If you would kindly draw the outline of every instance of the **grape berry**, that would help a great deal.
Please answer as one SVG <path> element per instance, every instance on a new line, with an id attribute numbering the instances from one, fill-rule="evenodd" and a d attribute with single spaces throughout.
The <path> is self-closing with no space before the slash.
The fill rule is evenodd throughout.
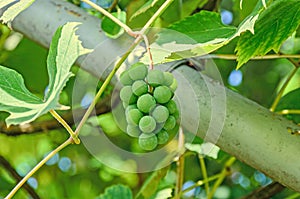
<path id="1" fill-rule="evenodd" d="M 159 145 L 167 143 L 170 137 L 170 132 L 176 128 L 179 111 L 175 102 L 172 98 L 177 87 L 177 82 L 171 73 L 158 70 L 148 70 L 147 66 L 140 63 L 138 63 L 131 66 L 131 68 L 123 72 L 120 76 L 120 81 L 124 86 L 119 93 L 124 106 L 127 123 L 127 134 L 132 137 L 138 137 L 139 146 L 144 150 L 153 150 Z"/>

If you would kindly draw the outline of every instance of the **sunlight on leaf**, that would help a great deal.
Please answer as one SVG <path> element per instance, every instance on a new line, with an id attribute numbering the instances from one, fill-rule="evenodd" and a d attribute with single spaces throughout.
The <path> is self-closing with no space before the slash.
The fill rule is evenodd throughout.
<path id="1" fill-rule="evenodd" d="M 166 62 L 191 57 L 204 55 L 214 51 L 227 44 L 233 39 L 237 37 L 242 33 L 248 30 L 253 32 L 255 23 L 258 17 L 258 14 L 252 16 L 252 15 L 245 19 L 238 28 L 231 26 L 224 25 L 219 14 L 217 13 L 206 11 L 201 11 L 201 12 L 186 18 L 179 22 L 174 24 L 167 29 L 162 30 L 158 35 L 157 40 L 150 47 L 152 54 L 154 63 Z M 141 59 L 141 61 L 147 64 L 148 60 L 146 56 Z"/>
<path id="2" fill-rule="evenodd" d="M 63 107 L 62 105 L 58 104 L 59 97 L 62 90 L 68 80 L 72 75 L 72 74 L 69 70 L 77 58 L 81 55 L 91 52 L 92 51 L 82 47 L 81 42 L 75 34 L 76 27 L 80 23 L 68 23 L 57 30 L 54 36 L 51 44 L 47 61 L 49 80 L 49 90 L 43 100 L 35 96 L 25 87 L 24 81 L 21 75 L 15 71 L 0 65 L 0 111 L 5 111 L 10 113 L 10 116 L 6 118 L 6 122 L 7 126 L 19 124 L 28 123 L 52 109 L 59 109 Z"/>
<path id="3" fill-rule="evenodd" d="M 266 10 L 261 13 L 255 25 L 254 30 L 255 34 L 247 32 L 241 36 L 238 42 L 236 49 L 238 57 L 238 64 L 237 68 L 239 68 L 245 63 L 253 56 L 261 56 L 267 53 L 272 50 L 278 52 L 281 45 L 297 28 L 300 22 L 300 0 L 279 0 L 270 5 Z"/>
<path id="4" fill-rule="evenodd" d="M 133 199 L 132 193 L 130 189 L 126 186 L 122 185 L 114 185 L 110 187 L 106 188 L 104 194 L 101 194 L 97 199 L 129 199 Z"/>
<path id="5" fill-rule="evenodd" d="M 2 23 L 7 23 L 11 21 L 21 12 L 30 6 L 35 0 L 21 0 L 9 7 L 3 14 L 0 18 L 0 21 L 4 22 Z M 15 2 L 16 1 L 8 0 L 10 1 L 5 1 L 0 3 L 0 8 L 4 7 L 4 6 L 8 5 L 13 2 Z"/>
<path id="6" fill-rule="evenodd" d="M 196 144 L 186 143 L 185 146 L 188 150 L 198 153 L 198 154 L 207 156 L 212 158 L 217 159 L 220 148 L 215 145 L 211 143 L 207 142 L 207 143 L 200 144 Z"/>

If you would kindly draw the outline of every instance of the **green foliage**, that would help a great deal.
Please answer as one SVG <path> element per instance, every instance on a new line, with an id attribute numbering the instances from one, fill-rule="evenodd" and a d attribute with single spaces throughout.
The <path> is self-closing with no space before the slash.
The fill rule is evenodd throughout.
<path id="1" fill-rule="evenodd" d="M 151 44 L 151 50 L 154 62 L 157 63 L 181 59 L 183 58 L 204 55 L 216 50 L 227 44 L 242 33 L 248 30 L 253 33 L 254 25 L 258 17 L 258 14 L 250 16 L 242 22 L 238 28 L 222 24 L 220 14 L 207 11 L 202 11 L 180 21 L 161 31 L 158 35 L 158 37 L 155 43 Z M 148 59 L 144 56 L 141 61 L 147 64 Z"/>
<path id="2" fill-rule="evenodd" d="M 288 93 L 284 96 L 281 99 L 275 111 L 290 110 L 300 110 L 300 88 L 298 88 Z M 300 123 L 300 114 L 288 114 L 287 117 L 288 118 L 292 120 L 296 123 Z"/>
<path id="3" fill-rule="evenodd" d="M 266 10 L 262 12 L 259 18 L 255 24 L 254 30 L 254 34 L 247 32 L 240 37 L 236 50 L 237 50 L 238 60 L 238 64 L 237 68 L 239 68 L 251 58 L 251 57 L 259 55 L 264 55 L 273 49 L 277 54 L 281 45 L 297 28 L 299 26 L 300 20 L 299 10 L 300 10 L 300 0 L 278 0 L 269 6 Z"/>
<path id="4" fill-rule="evenodd" d="M 12 3 L 14 3 L 14 5 L 10 6 L 3 14 L 0 18 L 0 21 L 4 22 L 2 23 L 7 23 L 11 21 L 21 12 L 30 6 L 35 0 L 25 0 L 19 1 L 16 3 L 15 4 L 16 0 L 7 0 L 0 2 L 0 9 Z"/>
<path id="5" fill-rule="evenodd" d="M 122 28 L 114 22 L 109 18 L 105 16 L 102 21 L 101 23 L 101 27 L 104 32 L 105 30 L 105 33 L 108 37 L 116 39 L 124 33 L 124 29 Z M 119 12 L 115 12 L 111 13 L 111 14 L 122 22 L 125 23 L 126 21 L 126 12 L 119 10 L 117 11 Z"/>
<path id="6" fill-rule="evenodd" d="M 132 193 L 130 189 L 126 186 L 122 185 L 114 185 L 110 187 L 109 187 L 105 190 L 104 194 L 102 194 L 96 199 L 114 199 L 118 198 L 127 199 L 133 199 Z"/>
<path id="7" fill-rule="evenodd" d="M 152 173 L 143 185 L 139 192 L 138 193 L 136 197 L 136 199 L 147 199 L 151 197 L 151 196 L 155 194 L 158 188 L 159 184 L 166 175 L 169 169 L 169 167 L 164 167 L 164 168 L 157 170 Z"/>
<path id="8" fill-rule="evenodd" d="M 76 23 L 67 23 L 66 25 L 58 29 L 55 34 L 52 41 L 47 61 L 49 78 L 49 85 L 47 94 L 45 96 L 44 101 L 35 96 L 26 89 L 22 76 L 15 71 L 1 66 L 1 72 L 2 76 L 0 77 L 1 81 L 0 87 L 1 91 L 0 108 L 1 111 L 5 111 L 10 113 L 10 115 L 6 120 L 7 125 L 27 123 L 46 113 L 52 109 L 61 109 L 63 108 L 58 102 L 61 91 L 72 74 L 69 71 L 72 65 L 79 56 L 91 52 L 91 51 L 82 47 L 80 42 L 75 34 L 75 27 L 80 24 Z"/>

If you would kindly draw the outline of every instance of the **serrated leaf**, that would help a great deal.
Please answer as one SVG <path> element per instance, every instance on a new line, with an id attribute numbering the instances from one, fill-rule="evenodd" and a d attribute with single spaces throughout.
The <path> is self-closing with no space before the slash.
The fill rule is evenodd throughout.
<path id="1" fill-rule="evenodd" d="M 149 0 L 130 17 L 129 22 L 128 22 L 130 27 L 134 28 L 138 28 L 143 27 L 146 23 L 152 16 L 155 12 L 164 2 L 164 0 Z"/>
<path id="2" fill-rule="evenodd" d="M 109 18 L 105 16 L 102 21 L 101 23 L 101 27 L 102 29 L 108 37 L 115 39 L 122 35 L 124 33 L 124 29 L 122 28 L 114 22 Z M 122 11 L 117 11 L 119 12 L 115 12 L 111 13 L 113 16 L 117 18 L 124 23 L 126 23 L 126 12 Z"/>
<path id="3" fill-rule="evenodd" d="M 4 22 L 2 23 L 7 23 L 11 21 L 21 12 L 30 6 L 35 0 L 21 0 L 19 1 L 8 8 L 3 14 L 0 18 L 0 21 Z M 0 3 L 0 8 L 1 8 L 5 6 L 10 4 L 11 3 L 15 2 L 17 0 L 11 1 L 13 0 L 7 0 L 9 1 L 4 1 Z"/>
<path id="4" fill-rule="evenodd" d="M 156 193 L 158 186 L 161 181 L 161 179 L 165 177 L 169 169 L 169 166 L 158 170 L 154 171 L 151 175 L 146 181 L 143 185 L 138 194 L 137 195 L 136 199 L 147 199 L 149 198 Z"/>
<path id="5" fill-rule="evenodd" d="M 113 185 L 113 186 L 106 188 L 104 194 L 102 194 L 96 199 L 133 199 L 132 193 L 130 189 L 126 186 L 122 185 Z"/>
<path id="6" fill-rule="evenodd" d="M 290 92 L 281 98 L 281 99 L 277 106 L 275 111 L 288 110 L 300 110 L 300 88 L 299 88 Z M 287 115 L 287 118 L 294 121 L 296 123 L 300 123 L 300 115 L 298 114 L 291 114 Z"/>
<path id="7" fill-rule="evenodd" d="M 50 48 L 47 60 L 49 79 L 49 91 L 45 96 L 44 100 L 37 97 L 28 91 L 24 83 L 24 81 L 21 75 L 15 71 L 2 66 L 0 66 L 0 111 L 5 111 L 10 113 L 9 117 L 6 118 L 6 122 L 7 126 L 19 124 L 28 123 L 52 109 L 60 109 L 62 106 L 58 104 L 59 96 L 61 91 L 72 74 L 69 71 L 72 65 L 79 56 L 90 52 L 90 50 L 83 48 L 80 41 L 78 40 L 78 36 L 75 35 L 76 27 L 80 23 L 76 23 L 68 23 L 57 30 L 53 38 Z"/>
<path id="8" fill-rule="evenodd" d="M 211 143 L 207 142 L 207 143 L 200 144 L 196 144 L 186 143 L 185 145 L 186 149 L 187 149 L 194 152 L 199 153 L 197 154 L 208 156 L 212 158 L 217 159 L 220 148 L 215 145 Z"/>
<path id="9" fill-rule="evenodd" d="M 242 35 L 239 39 L 238 44 L 236 49 L 238 57 L 238 64 L 237 68 L 239 68 L 251 58 L 251 57 L 256 56 L 264 55 L 273 49 L 276 52 L 278 52 L 281 45 L 297 28 L 300 22 L 300 0 L 278 0 L 272 4 L 264 11 L 260 15 L 255 25 L 254 30 L 255 34 L 248 32 Z"/>
<path id="10" fill-rule="evenodd" d="M 154 63 L 158 63 L 196 56 L 207 54 L 225 45 L 246 30 L 253 31 L 254 25 L 258 17 L 258 14 L 252 15 L 245 19 L 238 28 L 222 24 L 221 18 L 218 13 L 206 11 L 202 11 L 198 13 L 170 26 L 169 28 L 162 31 L 158 34 L 158 39 L 150 47 L 153 57 Z M 149 58 L 143 57 L 140 61 L 147 63 Z"/>

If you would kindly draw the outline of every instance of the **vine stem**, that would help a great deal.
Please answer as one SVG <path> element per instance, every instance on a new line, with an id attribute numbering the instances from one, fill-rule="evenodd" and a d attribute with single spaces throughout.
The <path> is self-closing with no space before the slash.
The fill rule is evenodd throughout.
<path id="1" fill-rule="evenodd" d="M 298 69 L 298 67 L 297 67 L 295 68 L 294 68 L 292 72 L 288 77 L 281 88 L 274 101 L 270 109 L 271 112 L 274 112 L 284 92 L 287 86 L 293 77 L 296 73 Z"/>
<path id="2" fill-rule="evenodd" d="M 197 181 L 197 182 L 189 187 L 182 191 L 181 195 L 182 195 L 187 192 L 199 186 L 201 186 L 205 184 L 205 183 L 209 183 L 209 182 L 217 179 L 220 178 L 221 174 L 217 174 L 217 175 L 212 176 L 208 178 L 205 180 L 204 179 L 202 180 Z"/>
<path id="3" fill-rule="evenodd" d="M 200 164 L 201 171 L 203 176 L 203 180 L 205 183 L 204 182 L 205 190 L 207 195 L 209 194 L 210 190 L 208 179 L 207 171 L 204 158 L 203 156 L 199 154 L 198 156 Z"/>
<path id="4" fill-rule="evenodd" d="M 66 129 L 72 138 L 75 144 L 80 144 L 80 139 L 76 135 L 72 129 L 62 117 L 54 110 L 51 110 L 49 111 L 54 118 Z"/>
<path id="5" fill-rule="evenodd" d="M 86 3 L 94 8 L 100 12 L 104 15 L 109 18 L 113 21 L 118 25 L 124 29 L 128 34 L 132 36 L 136 36 L 136 35 L 132 29 L 124 23 L 103 8 L 99 6 L 93 2 L 92 2 L 89 0 L 80 0 L 85 3 Z"/>
<path id="6" fill-rule="evenodd" d="M 176 183 L 175 194 L 174 198 L 177 199 L 179 199 L 181 194 L 183 184 L 184 172 L 185 157 L 182 153 L 182 152 L 184 149 L 184 135 L 183 130 L 180 126 L 179 130 L 178 145 L 178 150 L 179 154 L 177 158 L 178 158 L 176 162 L 177 164 L 177 178 Z"/>
<path id="7" fill-rule="evenodd" d="M 9 199 L 13 197 L 15 194 L 29 178 L 44 165 L 47 161 L 64 148 L 70 144 L 74 142 L 73 141 L 72 137 L 71 137 L 62 144 L 55 149 L 50 153 L 41 161 L 21 180 L 13 189 L 5 198 L 5 199 Z"/>
<path id="8" fill-rule="evenodd" d="M 223 169 L 221 172 L 219 177 L 212 188 L 211 192 L 209 192 L 209 194 L 207 196 L 208 199 L 211 199 L 213 196 L 218 187 L 219 187 L 227 175 L 228 176 L 230 173 L 230 167 L 236 160 L 236 158 L 235 157 L 231 157 L 231 158 L 228 159 L 230 160 L 227 160 Z"/>
<path id="9" fill-rule="evenodd" d="M 276 112 L 276 113 L 281 115 L 292 114 L 300 114 L 300 110 L 296 110 L 290 109 L 292 110 L 285 109 L 284 110 Z"/>

